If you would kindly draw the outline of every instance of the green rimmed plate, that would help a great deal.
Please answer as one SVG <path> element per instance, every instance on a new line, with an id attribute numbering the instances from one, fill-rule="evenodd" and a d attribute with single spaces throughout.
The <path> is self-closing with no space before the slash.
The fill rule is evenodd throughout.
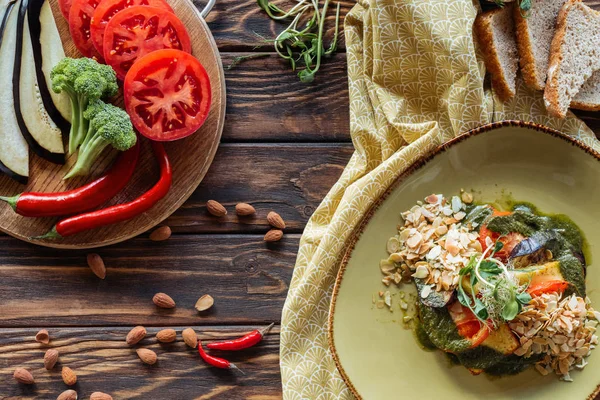
<path id="1" fill-rule="evenodd" d="M 585 369 L 572 373 L 573 383 L 560 382 L 555 375 L 543 377 L 532 369 L 513 377 L 491 378 L 485 375 L 473 376 L 462 366 L 451 366 L 442 352 L 426 352 L 417 344 L 412 331 L 404 327 L 398 301 L 399 292 L 410 292 L 412 284 L 399 289 L 393 287 L 387 288 L 382 284 L 378 261 L 387 257 L 385 246 L 387 239 L 395 234 L 400 212 L 409 208 L 417 201 L 432 193 L 457 194 L 461 188 L 473 191 L 478 201 L 494 202 L 509 196 L 517 200 L 532 202 L 544 212 L 566 214 L 578 224 L 588 238 L 592 260 L 587 277 L 588 294 L 594 304 L 600 309 L 600 270 L 594 267 L 594 261 L 600 258 L 600 247 L 593 245 L 600 241 L 600 207 L 596 206 L 600 193 L 600 154 L 565 135 L 545 127 L 514 121 L 506 121 L 485 126 L 465 134 L 440 147 L 431 155 L 412 166 L 371 210 L 349 243 L 336 283 L 331 305 L 329 327 L 330 347 L 342 376 L 357 397 L 367 399 L 417 398 L 422 399 L 438 398 L 467 400 L 487 397 L 497 399 L 514 399 L 520 397 L 530 399 L 593 399 L 600 388 L 600 350 L 594 350 Z M 374 307 L 373 298 L 379 290 L 390 290 L 394 296 L 394 312 Z"/>

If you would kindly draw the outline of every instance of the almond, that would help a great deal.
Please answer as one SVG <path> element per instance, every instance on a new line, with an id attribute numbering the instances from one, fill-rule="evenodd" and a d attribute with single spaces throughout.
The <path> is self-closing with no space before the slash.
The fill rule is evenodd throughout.
<path id="1" fill-rule="evenodd" d="M 106 270 L 104 262 L 100 256 L 95 253 L 91 253 L 87 255 L 87 262 L 89 267 L 96 276 L 101 279 L 105 279 L 106 275 Z"/>
<path id="2" fill-rule="evenodd" d="M 155 241 L 163 241 L 169 239 L 172 233 L 171 228 L 168 226 L 162 226 L 153 231 L 149 236 L 150 240 Z"/>
<path id="3" fill-rule="evenodd" d="M 209 309 L 213 306 L 214 302 L 214 299 L 209 294 L 201 296 L 196 303 L 195 307 L 199 312 L 205 311 Z"/>
<path id="4" fill-rule="evenodd" d="M 208 212 L 214 216 L 218 217 L 222 217 L 226 215 L 227 215 L 227 211 L 224 206 L 220 203 L 214 200 L 209 200 L 206 204 L 206 205 Z"/>
<path id="5" fill-rule="evenodd" d="M 54 349 L 50 349 L 45 353 L 44 358 L 44 367 L 48 370 L 49 370 L 53 369 L 58 360 L 59 354 L 60 353 L 56 350 Z"/>
<path id="6" fill-rule="evenodd" d="M 198 344 L 198 338 L 196 332 L 191 328 L 187 328 L 182 331 L 182 336 L 186 345 L 192 348 L 196 348 Z"/>
<path id="7" fill-rule="evenodd" d="M 62 368 L 62 372 L 61 373 L 63 381 L 67 386 L 72 386 L 76 384 L 77 382 L 77 376 L 74 371 L 70 368 L 66 366 Z"/>
<path id="8" fill-rule="evenodd" d="M 174 300 L 168 295 L 164 293 L 158 293 L 153 296 L 153 301 L 155 305 L 161 308 L 170 309 L 175 308 L 176 304 Z"/>
<path id="9" fill-rule="evenodd" d="M 282 239 L 283 235 L 282 231 L 278 229 L 271 229 L 265 234 L 264 239 L 265 242 L 276 242 Z"/>
<path id="10" fill-rule="evenodd" d="M 50 340 L 48 331 L 46 329 L 42 329 L 36 334 L 35 339 L 37 342 L 48 345 Z"/>
<path id="11" fill-rule="evenodd" d="M 90 399 L 91 400 L 113 400 L 112 396 L 108 395 L 108 394 L 100 392 L 95 392 L 91 394 Z"/>
<path id="12" fill-rule="evenodd" d="M 136 326 L 128 333 L 126 339 L 126 343 L 129 345 L 133 345 L 138 343 L 139 342 L 143 339 L 144 339 L 147 333 L 146 329 L 142 326 Z"/>
<path id="13" fill-rule="evenodd" d="M 176 331 L 173 329 L 165 329 L 158 332 L 157 331 L 156 337 L 158 341 L 165 343 L 170 343 L 175 341 L 177 336 Z"/>
<path id="14" fill-rule="evenodd" d="M 281 230 L 286 228 L 286 226 L 284 221 L 281 216 L 277 213 L 273 211 L 271 211 L 267 216 L 267 220 L 269 224 L 276 228 Z"/>
<path id="15" fill-rule="evenodd" d="M 78 398 L 77 392 L 74 390 L 70 390 L 72 389 L 62 392 L 57 398 L 57 400 L 77 400 Z"/>
<path id="16" fill-rule="evenodd" d="M 155 352 L 151 350 L 142 348 L 136 350 L 136 352 L 141 361 L 147 364 L 151 365 L 155 364 L 157 360 L 157 356 Z"/>
<path id="17" fill-rule="evenodd" d="M 95 392 L 91 394 L 90 399 L 91 400 L 113 400 L 112 396 L 108 395 L 108 394 L 100 392 Z"/>
<path id="18" fill-rule="evenodd" d="M 14 379 L 23 384 L 34 384 L 35 382 L 33 377 L 31 373 L 27 370 L 23 368 L 16 368 L 13 374 Z"/>
<path id="19" fill-rule="evenodd" d="M 240 203 L 236 205 L 236 211 L 237 215 L 242 216 L 247 216 L 255 214 L 256 212 L 255 208 L 249 204 L 245 203 Z"/>

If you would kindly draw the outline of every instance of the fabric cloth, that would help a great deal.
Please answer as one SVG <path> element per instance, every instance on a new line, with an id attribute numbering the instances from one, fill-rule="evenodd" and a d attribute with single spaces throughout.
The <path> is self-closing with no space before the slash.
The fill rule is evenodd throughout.
<path id="1" fill-rule="evenodd" d="M 549 117 L 546 112 L 541 92 L 532 91 L 519 81 L 516 98 L 506 103 L 501 103 L 485 85 L 485 69 L 477 50 L 472 28 L 479 6 L 469 0 L 360 0 L 345 19 L 350 103 L 350 128 L 355 151 L 343 173 L 309 221 L 302 237 L 293 277 L 282 315 L 281 348 L 281 365 L 284 399 L 349 399 L 354 398 L 337 370 L 329 349 L 327 332 L 328 314 L 332 292 L 345 243 L 367 210 L 412 163 L 445 141 L 483 124 L 506 119 L 518 119 L 542 124 L 572 135 L 596 149 L 600 147 L 592 131 L 571 113 L 563 120 Z"/>

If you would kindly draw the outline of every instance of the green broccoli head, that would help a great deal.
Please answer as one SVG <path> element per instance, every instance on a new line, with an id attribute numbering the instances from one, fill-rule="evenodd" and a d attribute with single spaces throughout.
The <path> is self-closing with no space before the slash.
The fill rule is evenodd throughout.
<path id="1" fill-rule="evenodd" d="M 72 108 L 72 122 L 69 146 L 69 152 L 73 153 L 83 141 L 87 130 L 87 122 L 83 116 L 89 102 L 98 99 L 113 96 L 118 92 L 118 86 L 115 71 L 109 66 L 101 64 L 90 58 L 63 58 L 51 71 L 52 88 L 57 93 L 67 92 L 71 100 Z"/>
<path id="2" fill-rule="evenodd" d="M 74 176 L 87 175 L 95 161 L 106 147 L 111 146 L 120 151 L 126 151 L 135 145 L 137 141 L 137 136 L 134 130 L 129 116 L 123 109 L 96 99 L 90 102 L 84 114 L 84 118 L 89 119 L 89 126 L 87 134 L 81 146 L 76 164 L 72 169 L 64 178 L 67 179 Z"/>

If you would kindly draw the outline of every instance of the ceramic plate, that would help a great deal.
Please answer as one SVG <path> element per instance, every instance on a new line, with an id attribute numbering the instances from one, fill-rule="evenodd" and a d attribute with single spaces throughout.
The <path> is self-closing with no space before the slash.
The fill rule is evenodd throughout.
<path id="1" fill-rule="evenodd" d="M 387 257 L 385 246 L 388 238 L 397 233 L 396 226 L 400 221 L 400 213 L 432 193 L 457 194 L 461 188 L 472 191 L 478 201 L 492 202 L 510 196 L 517 200 L 531 202 L 547 213 L 564 213 L 573 219 L 584 232 L 590 244 L 592 258 L 587 277 L 588 294 L 594 304 L 600 309 L 600 269 L 593 264 L 600 259 L 600 247 L 594 246 L 600 239 L 600 208 L 597 201 L 600 197 L 600 155 L 562 134 L 542 127 L 516 122 L 503 122 L 480 128 L 459 137 L 441 147 L 432 155 L 412 166 L 396 183 L 370 212 L 349 244 L 338 277 L 331 306 L 329 328 L 331 350 L 344 378 L 357 397 L 367 399 L 462 399 L 582 399 L 593 398 L 600 382 L 600 349 L 596 349 L 588 359 L 589 364 L 583 371 L 572 373 L 573 383 L 560 382 L 555 375 L 543 377 L 532 369 L 513 377 L 491 378 L 485 375 L 473 376 L 462 366 L 451 366 L 441 351 L 427 352 L 419 347 L 411 330 L 404 327 L 397 300 L 394 311 L 375 308 L 372 297 L 380 290 L 390 290 L 397 298 L 400 291 L 405 292 L 414 285 L 387 288 L 381 283 L 380 260 Z"/>

